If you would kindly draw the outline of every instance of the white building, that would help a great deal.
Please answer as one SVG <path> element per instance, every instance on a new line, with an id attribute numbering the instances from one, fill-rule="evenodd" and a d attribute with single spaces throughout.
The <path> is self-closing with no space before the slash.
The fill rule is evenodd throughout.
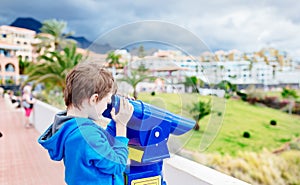
<path id="1" fill-rule="evenodd" d="M 200 68 L 204 69 L 202 71 L 204 78 L 201 78 L 201 74 L 199 77 L 204 81 L 207 83 L 216 84 L 224 80 L 230 81 L 230 82 L 235 84 L 246 83 L 253 83 L 251 77 L 250 71 L 249 69 L 250 65 L 250 61 L 228 61 L 224 62 L 211 62 L 201 63 L 201 64 Z"/>
<path id="2" fill-rule="evenodd" d="M 139 66 L 143 66 L 149 70 L 154 77 L 160 77 L 165 79 L 166 83 L 180 83 L 184 82 L 186 74 L 185 73 L 193 69 L 191 69 L 186 67 L 182 67 L 176 60 L 168 57 L 147 56 L 146 57 L 137 59 L 130 64 L 133 69 L 137 69 Z"/>
<path id="3" fill-rule="evenodd" d="M 4 42 L 16 45 L 20 47 L 20 49 L 16 52 L 16 56 L 21 56 L 25 61 L 25 59 L 31 61 L 32 61 L 33 51 L 32 43 L 34 42 L 34 37 L 35 39 L 36 32 L 31 30 L 22 28 L 4 25 L 0 26 L 0 41 L 4 41 Z"/>
<path id="4" fill-rule="evenodd" d="M 251 78 L 255 80 L 256 84 L 262 84 L 267 85 L 274 84 L 276 83 L 275 78 L 275 76 L 273 76 L 273 67 L 270 65 L 268 65 L 264 62 L 258 62 L 253 64 L 251 72 Z"/>
<path id="5" fill-rule="evenodd" d="M 11 80 L 15 83 L 18 84 L 19 74 L 19 64 L 18 59 L 16 55 L 16 53 L 20 50 L 20 46 L 14 44 L 10 44 L 2 41 L 0 41 L 0 84 L 6 84 L 6 81 Z"/>
<path id="6" fill-rule="evenodd" d="M 177 52 L 160 52 L 154 56 L 147 56 L 143 58 L 138 58 L 131 62 L 132 67 L 137 68 L 140 64 L 151 70 L 153 76 L 163 78 L 168 84 L 182 84 L 185 80 L 186 76 L 190 77 L 195 76 L 208 84 L 217 84 L 223 80 L 225 80 L 235 84 L 243 86 L 244 85 L 254 84 L 262 87 L 275 86 L 282 84 L 285 80 L 281 80 L 276 76 L 282 76 L 283 72 L 287 71 L 290 72 L 295 71 L 289 66 L 282 66 L 280 63 L 270 56 L 267 63 L 264 58 L 247 52 L 244 56 L 240 51 L 231 51 L 226 60 L 225 52 L 219 50 L 217 55 L 218 61 L 214 60 L 209 62 L 203 62 L 203 57 L 201 56 L 197 58 L 193 56 L 186 56 Z M 289 83 L 297 84 L 297 76 L 293 75 L 294 77 L 290 77 Z M 243 56 L 246 60 L 242 60 Z M 211 56 L 210 59 L 214 59 Z M 232 60 L 234 59 L 240 59 L 238 60 Z"/>

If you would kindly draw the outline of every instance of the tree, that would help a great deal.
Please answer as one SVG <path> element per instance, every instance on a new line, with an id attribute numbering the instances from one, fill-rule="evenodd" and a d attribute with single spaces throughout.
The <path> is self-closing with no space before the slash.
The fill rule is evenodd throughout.
<path id="1" fill-rule="evenodd" d="M 282 90 L 281 94 L 283 98 L 287 98 L 289 101 L 289 114 L 292 114 L 292 107 L 293 109 L 295 99 L 299 97 L 298 96 L 295 90 L 286 88 L 283 88 L 283 92 Z"/>
<path id="2" fill-rule="evenodd" d="M 211 105 L 210 101 L 206 103 L 207 102 L 199 101 L 197 102 L 192 104 L 192 108 L 191 106 L 190 112 L 196 122 L 196 124 L 194 128 L 194 130 L 198 130 L 200 129 L 199 122 L 199 121 L 207 115 L 209 115 L 211 111 Z"/>
<path id="3" fill-rule="evenodd" d="M 114 51 L 110 51 L 112 52 L 109 52 L 106 58 L 106 60 L 108 63 L 110 67 L 116 66 L 114 67 L 119 67 L 120 63 L 120 61 L 119 61 L 121 57 L 121 56 L 120 54 L 116 54 Z"/>
<path id="4" fill-rule="evenodd" d="M 46 54 L 40 56 L 40 58 L 44 61 L 36 64 L 33 64 L 34 66 L 33 70 L 29 73 L 28 74 L 28 78 L 26 82 L 33 81 L 35 84 L 43 82 L 53 87 L 58 87 L 62 89 L 62 90 L 66 87 L 65 80 L 66 76 L 68 72 L 72 69 L 82 60 L 83 60 L 83 55 L 81 54 L 75 53 L 77 48 L 75 44 L 71 47 L 68 47 L 64 48 L 62 52 L 55 51 L 46 53 Z"/>
<path id="5" fill-rule="evenodd" d="M 144 65 L 142 65 L 137 68 L 139 69 L 133 70 L 131 72 L 131 74 L 125 76 L 121 81 L 125 81 L 126 82 L 132 86 L 134 91 L 133 93 L 133 97 L 136 99 L 138 99 L 138 95 L 136 87 L 137 87 L 138 83 L 139 83 L 147 79 L 152 80 L 156 79 L 155 78 L 155 77 L 147 75 L 146 70 L 147 72 L 147 70 Z"/>
<path id="6" fill-rule="evenodd" d="M 20 77 L 19 81 L 21 84 L 24 83 L 27 74 L 34 69 L 34 67 L 33 63 L 25 59 L 25 60 L 21 57 L 23 56 L 20 56 L 18 57 L 19 61 L 19 69 Z"/>
<path id="7" fill-rule="evenodd" d="M 19 63 L 19 73 L 22 75 L 27 73 L 25 72 L 27 72 L 31 62 L 27 61 L 28 60 L 23 60 L 21 56 L 18 57 Z"/>
<path id="8" fill-rule="evenodd" d="M 226 94 L 227 98 L 228 97 L 232 96 L 233 93 L 237 91 L 237 86 L 234 84 L 233 84 L 226 80 L 222 80 L 221 82 L 217 84 L 217 87 L 224 90 Z"/>
<path id="9" fill-rule="evenodd" d="M 147 55 L 145 53 L 144 46 L 143 45 L 140 45 L 138 49 L 138 56 L 139 58 L 143 58 Z"/>
<path id="10" fill-rule="evenodd" d="M 110 51 L 112 52 L 109 52 L 106 58 L 106 60 L 108 63 L 109 67 L 112 67 L 113 74 L 114 78 L 116 74 L 116 68 L 119 68 L 120 66 L 120 61 L 119 61 L 121 57 L 121 55 L 120 54 L 116 54 L 114 51 Z"/>
<path id="11" fill-rule="evenodd" d="M 225 69 L 224 65 L 220 65 L 219 67 L 220 69 L 221 77 L 222 81 L 224 77 L 224 69 Z"/>
<path id="12" fill-rule="evenodd" d="M 192 87 L 192 92 L 198 92 L 198 85 L 199 81 L 197 77 L 196 76 L 193 76 L 189 77 L 185 77 L 185 80 L 184 85 L 187 87 Z"/>
<path id="13" fill-rule="evenodd" d="M 54 19 L 50 19 L 52 20 L 46 20 L 42 23 L 42 27 L 40 29 L 41 33 L 37 34 L 37 39 L 38 37 L 41 41 L 42 42 L 38 44 L 38 50 L 39 52 L 42 48 L 46 48 L 44 49 L 47 50 L 52 47 L 54 51 L 59 50 L 59 51 L 68 46 L 68 45 L 72 45 L 76 43 L 77 42 L 71 39 L 68 39 L 68 37 L 74 34 L 73 32 L 65 33 L 62 32 L 67 28 L 67 24 L 65 21 L 61 21 Z"/>

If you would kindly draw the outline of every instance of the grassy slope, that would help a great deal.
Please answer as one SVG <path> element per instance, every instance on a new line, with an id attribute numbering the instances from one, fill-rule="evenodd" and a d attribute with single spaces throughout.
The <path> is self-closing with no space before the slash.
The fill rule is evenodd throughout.
<path id="1" fill-rule="evenodd" d="M 300 121 L 299 117 L 289 115 L 280 111 L 264 107 L 252 106 L 247 103 L 241 101 L 235 100 L 228 100 L 226 104 L 226 111 L 221 131 L 213 144 L 208 148 L 207 152 L 213 152 L 215 151 L 223 153 L 230 153 L 234 154 L 238 151 L 253 151 L 255 152 L 260 151 L 264 148 L 268 149 L 273 150 L 283 145 L 285 142 L 293 140 L 295 138 L 300 136 Z M 252 137 L 248 139 L 242 137 L 244 131 L 249 131 Z M 269 124 L 272 119 L 277 120 L 277 126 L 272 126 Z"/>
<path id="2" fill-rule="evenodd" d="M 192 136 L 185 147 L 190 150 L 198 151 L 202 151 L 206 145 L 210 144 L 211 140 L 202 136 L 208 136 L 209 132 L 214 136 L 218 130 L 218 123 L 221 127 L 216 138 L 212 144 L 206 149 L 206 152 L 211 153 L 217 152 L 223 154 L 227 153 L 228 154 L 234 155 L 239 151 L 251 151 L 258 152 L 265 148 L 272 150 L 276 149 L 283 145 L 284 143 L 292 140 L 297 137 L 300 137 L 300 117 L 289 115 L 280 111 L 264 107 L 257 106 L 253 106 L 239 100 L 226 100 L 225 113 L 223 112 L 223 121 L 213 121 L 217 119 L 222 119 L 222 116 L 217 117 L 217 113 L 213 113 L 200 121 L 201 128 L 200 132 L 192 131 Z M 209 97 L 200 97 L 194 94 L 186 94 L 182 95 L 174 94 L 157 94 L 156 96 L 152 96 L 149 94 L 140 94 L 139 98 L 144 101 L 161 107 L 177 114 L 180 114 L 186 117 L 191 117 L 188 113 L 188 107 L 192 101 L 199 99 L 207 101 Z M 247 139 L 242 137 L 244 131 L 250 132 L 251 138 Z M 277 121 L 277 126 L 272 126 L 268 123 L 273 119 Z M 216 112 L 222 112 L 222 110 L 220 110 Z M 207 127 L 209 131 L 205 130 Z"/>

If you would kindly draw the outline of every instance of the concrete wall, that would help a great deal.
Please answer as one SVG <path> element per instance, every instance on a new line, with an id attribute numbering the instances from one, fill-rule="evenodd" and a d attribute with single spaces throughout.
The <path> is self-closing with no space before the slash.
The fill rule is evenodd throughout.
<path id="1" fill-rule="evenodd" d="M 31 119 L 36 129 L 37 130 L 41 133 L 42 133 L 50 126 L 54 119 L 54 115 L 58 112 L 62 111 L 50 105 L 40 101 L 37 101 L 34 106 L 32 117 Z"/>
<path id="2" fill-rule="evenodd" d="M 172 155 L 172 157 L 164 161 L 164 167 L 163 171 L 164 177 L 168 185 L 249 185 L 244 182 L 230 176 L 224 174 L 217 171 L 195 162 L 176 155 Z M 54 115 L 60 110 L 40 101 L 37 101 L 34 107 L 35 107 L 32 116 L 32 120 L 35 127 L 40 133 L 44 132 L 50 125 L 53 121 Z"/>
<path id="3" fill-rule="evenodd" d="M 174 155 L 170 158 L 165 160 L 164 165 L 164 177 L 169 185 L 249 185 L 249 184 L 237 179 L 227 175 L 219 172 L 210 168 L 195 162 L 179 156 Z"/>

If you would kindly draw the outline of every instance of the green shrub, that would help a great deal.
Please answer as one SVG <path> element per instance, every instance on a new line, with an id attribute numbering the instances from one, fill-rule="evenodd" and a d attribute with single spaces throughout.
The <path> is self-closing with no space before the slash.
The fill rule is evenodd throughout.
<path id="1" fill-rule="evenodd" d="M 237 95 L 244 101 L 247 101 L 247 94 L 239 91 L 237 91 Z"/>
<path id="2" fill-rule="evenodd" d="M 228 99 L 232 96 L 230 94 L 226 93 L 224 96 L 224 98 Z"/>
<path id="3" fill-rule="evenodd" d="M 295 150 L 300 150 L 300 142 L 291 142 L 290 145 L 290 149 Z"/>
<path id="4" fill-rule="evenodd" d="M 246 138 L 250 138 L 251 137 L 249 132 L 245 131 L 243 134 L 243 137 Z"/>
<path id="5" fill-rule="evenodd" d="M 151 94 L 151 96 L 155 96 L 155 91 L 152 91 Z"/>
<path id="6" fill-rule="evenodd" d="M 274 125 L 273 126 L 277 125 L 277 121 L 275 120 L 271 120 L 270 123 L 270 125 Z"/>

